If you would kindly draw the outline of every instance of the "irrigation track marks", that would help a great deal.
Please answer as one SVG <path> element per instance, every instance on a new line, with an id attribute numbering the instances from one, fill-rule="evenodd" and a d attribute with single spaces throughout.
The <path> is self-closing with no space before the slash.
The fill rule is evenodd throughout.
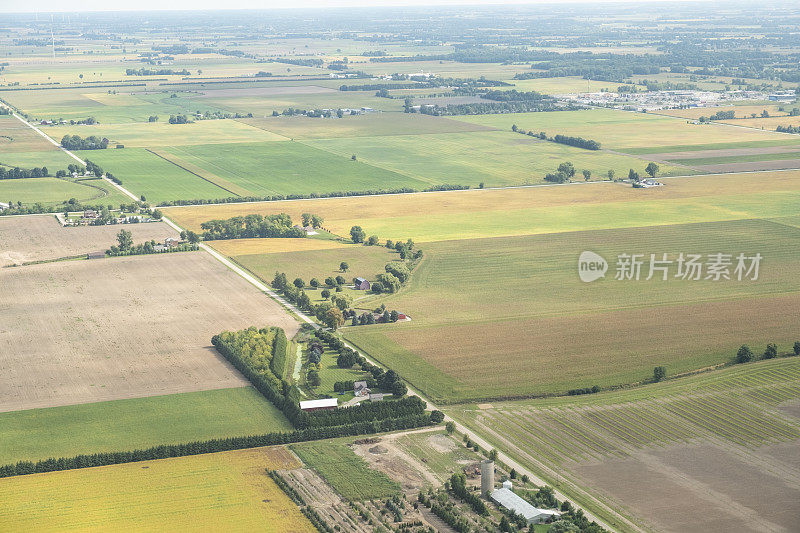
<path id="1" fill-rule="evenodd" d="M 283 306 L 302 321 L 317 329 L 322 327 L 293 305 L 252 275 L 201 241 L 198 246 L 224 265 Z M 595 506 L 625 525 L 627 529 L 640 532 L 644 530 L 587 492 L 577 487 L 570 487 L 585 501 L 589 501 Z M 498 450 L 498 460 L 522 474 L 526 474 L 534 484 L 543 486 L 547 484 L 544 480 L 504 453 Z M 484 449 L 488 450 L 493 448 L 489 442 L 469 428 L 446 415 L 446 419 L 454 422 L 458 431 L 466 435 Z M 86 162 L 69 151 L 36 127 L 14 112 L 14 116 L 84 166 Z M 586 509 L 582 509 L 588 520 L 593 520 L 609 531 L 617 531 L 606 522 Z M 438 408 L 419 391 L 409 387 L 409 394 L 419 397 L 427 403 L 429 411 Z M 120 185 L 104 178 L 113 186 L 135 201 L 140 201 L 137 196 Z M 165 216 L 161 220 L 180 233 L 182 228 Z M 555 495 L 559 500 L 574 499 L 555 490 Z M 536 460 L 535 464 L 545 472 L 552 473 L 552 471 Z M 364 357 L 372 364 L 383 366 L 370 357 Z M 356 350 L 351 344 L 343 341 L 346 346 Z"/>

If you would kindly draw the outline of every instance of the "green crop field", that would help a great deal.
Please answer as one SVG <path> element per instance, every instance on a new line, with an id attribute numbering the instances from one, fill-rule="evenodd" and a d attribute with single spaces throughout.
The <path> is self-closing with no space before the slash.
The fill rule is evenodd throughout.
<path id="1" fill-rule="evenodd" d="M 31 152 L 5 152 L 0 149 L 0 165 L 7 167 L 31 168 L 44 166 L 48 168 L 50 174 L 54 175 L 57 170 L 66 170 L 68 165 L 78 163 L 74 159 L 70 157 L 62 151 L 57 149 Z"/>
<path id="2" fill-rule="evenodd" d="M 737 128 L 724 125 L 691 125 L 684 119 L 607 109 L 592 109 L 594 110 L 468 116 L 457 119 L 509 131 L 514 123 L 524 130 L 544 131 L 551 136 L 558 134 L 577 136 L 595 140 L 600 143 L 602 148 L 615 150 L 626 153 L 637 153 L 673 151 L 673 146 L 679 145 L 691 147 L 686 149 L 707 149 L 712 146 L 733 143 L 738 147 L 746 147 L 751 142 L 771 142 L 800 144 L 800 139 L 787 141 L 786 136 L 777 133 Z"/>
<path id="3" fill-rule="evenodd" d="M 213 530 L 242 531 L 262 531 L 270 533 L 310 533 L 316 530 L 289 498 L 267 474 L 266 469 L 297 468 L 298 461 L 282 447 L 242 450 L 16 477 L 0 481 L 0 528 L 6 531 L 138 531 L 155 532 L 164 530 L 198 532 Z"/>
<path id="4" fill-rule="evenodd" d="M 45 204 L 57 204 L 73 198 L 91 204 L 118 206 L 122 202 L 130 201 L 127 197 L 118 192 L 106 181 L 99 179 L 77 181 L 52 178 L 27 178 L 23 179 L 10 179 L 0 180 L 0 197 L 4 203 L 10 200 L 15 202 L 19 201 L 25 204 L 32 204 L 38 202 Z"/>
<path id="5" fill-rule="evenodd" d="M 2 413 L 0 413 L 0 465 L 23 460 L 37 460 L 52 457 L 68 457 L 84 453 L 141 449 L 157 445 L 291 430 L 291 425 L 275 407 L 250 387 L 234 388 L 186 393 Z"/>
<path id="6" fill-rule="evenodd" d="M 386 300 L 387 307 L 412 315 L 412 323 L 348 328 L 345 334 L 354 344 L 393 368 L 435 400 L 444 401 L 560 393 L 574 388 L 621 385 L 646 379 L 654 366 L 663 365 L 673 374 L 729 361 L 742 342 L 764 347 L 769 342 L 789 343 L 797 334 L 792 316 L 766 317 L 755 311 L 794 305 L 800 300 L 796 280 L 800 273 L 792 252 L 800 242 L 800 234 L 795 227 L 762 220 L 741 221 L 564 233 L 532 236 L 425 243 L 426 257 L 407 288 Z M 661 279 L 660 272 L 647 282 L 650 254 L 668 254 L 673 263 L 680 253 L 761 253 L 764 258 L 758 281 Z M 587 285 L 577 277 L 577 258 L 583 250 L 593 250 L 610 262 L 605 279 Z M 645 255 L 641 280 L 614 280 L 617 256 L 624 253 Z"/>
<path id="7" fill-rule="evenodd" d="M 618 176 L 627 174 L 629 168 L 636 168 L 642 173 L 647 161 L 627 156 L 600 151 L 592 151 L 539 140 L 510 132 L 510 123 L 507 131 L 426 135 L 404 135 L 362 138 L 349 138 L 308 141 L 309 145 L 342 155 L 356 154 L 360 160 L 434 184 L 447 183 L 477 185 L 482 182 L 487 186 L 514 185 L 542 182 L 546 173 L 553 172 L 561 162 L 571 161 L 580 175 L 581 169 L 589 169 L 595 176 L 604 175 L 611 168 Z M 679 175 L 691 173 L 689 169 L 662 165 L 662 175 Z"/>
<path id="8" fill-rule="evenodd" d="M 122 150 L 111 149 L 101 150 L 81 151 L 75 152 L 81 157 L 92 161 L 121 180 L 124 187 L 138 195 L 144 195 L 147 201 L 155 203 L 180 199 L 212 199 L 236 196 L 224 189 L 186 170 L 143 148 L 126 148 Z"/>
<path id="9" fill-rule="evenodd" d="M 425 187 L 426 182 L 361 161 L 352 161 L 349 154 L 336 155 L 297 142 L 280 142 L 276 143 L 211 145 L 205 146 L 169 146 L 163 150 L 250 191 L 253 196 L 299 193 L 316 193 L 355 190 L 387 189 L 405 187 Z"/>
<path id="10" fill-rule="evenodd" d="M 400 485 L 392 480 L 382 472 L 372 469 L 342 441 L 330 441 L 323 443 L 308 443 L 292 445 L 291 448 L 306 465 L 315 470 L 343 497 L 348 500 L 360 500 L 385 498 L 400 493 Z"/>

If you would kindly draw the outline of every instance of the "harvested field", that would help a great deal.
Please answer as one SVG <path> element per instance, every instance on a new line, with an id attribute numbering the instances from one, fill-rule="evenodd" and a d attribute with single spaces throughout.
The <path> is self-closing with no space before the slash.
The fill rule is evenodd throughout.
<path id="1" fill-rule="evenodd" d="M 0 404 L 5 411 L 240 386 L 247 384 L 210 346 L 210 337 L 223 330 L 267 324 L 284 328 L 290 338 L 297 331 L 297 323 L 276 303 L 260 293 L 206 253 L 192 252 L 42 264 L 1 270 L 0 277 L 6 297 L 0 306 Z"/>
<path id="2" fill-rule="evenodd" d="M 243 123 L 295 139 L 316 139 L 372 136 L 379 135 L 404 135 L 465 132 L 470 131 L 488 131 L 493 128 L 470 124 L 446 118 L 419 114 L 395 113 L 378 113 L 345 117 L 341 119 L 324 119 L 299 116 L 238 119 Z"/>
<path id="3" fill-rule="evenodd" d="M 0 116 L 0 160 L 2 162 L 6 153 L 23 152 L 50 151 L 57 151 L 58 148 L 21 121 L 12 116 Z"/>
<path id="4" fill-rule="evenodd" d="M 258 254 L 279 254 L 290 252 L 312 251 L 348 248 L 353 248 L 353 246 L 339 241 L 307 238 L 250 238 L 246 239 L 220 240 L 206 242 L 212 247 L 221 253 L 228 256 L 234 256 Z"/>
<path id="5" fill-rule="evenodd" d="M 485 432 L 493 444 L 506 447 L 513 457 L 529 465 L 545 464 L 546 478 L 564 488 L 587 487 L 603 501 L 651 529 L 662 531 L 696 530 L 719 532 L 741 529 L 756 531 L 792 531 L 800 509 L 800 472 L 795 451 L 800 443 L 800 421 L 783 415 L 780 405 L 800 399 L 800 358 L 793 357 L 747 364 L 630 390 L 591 395 L 495 404 L 492 409 L 459 410 L 468 421 Z M 675 517 L 676 505 L 683 510 Z"/>
<path id="6" fill-rule="evenodd" d="M 776 170 L 796 169 L 800 168 L 800 159 L 778 159 L 780 160 L 757 161 L 703 165 L 690 165 L 695 169 L 705 172 L 712 173 L 729 173 Z"/>
<path id="7" fill-rule="evenodd" d="M 111 245 L 116 244 L 116 236 L 121 228 L 132 232 L 134 244 L 152 240 L 163 242 L 166 237 L 178 237 L 177 232 L 162 222 L 141 224 L 69 227 L 62 227 L 53 215 L 34 216 L 9 218 L 5 217 L 0 218 L 0 266 L 17 265 L 27 262 L 54 259 L 108 249 Z"/>
<path id="8" fill-rule="evenodd" d="M 705 150 L 656 153 L 647 154 L 650 157 L 657 160 L 674 160 L 679 161 L 685 159 L 710 158 L 721 157 L 752 156 L 758 156 L 776 154 L 790 154 L 800 152 L 800 147 L 796 146 L 767 146 L 769 147 L 734 148 Z"/>
<path id="9" fill-rule="evenodd" d="M 297 221 L 305 211 L 324 216 L 326 229 L 341 235 L 348 235 L 351 225 L 361 225 L 367 233 L 394 240 L 412 238 L 415 242 L 531 234 L 595 229 L 795 215 L 800 197 L 800 172 L 766 172 L 757 174 L 734 174 L 722 176 L 704 176 L 667 180 L 664 187 L 642 190 L 609 182 L 513 189 L 455 191 L 373 197 L 361 197 L 168 208 L 165 213 L 183 227 L 199 232 L 201 221 L 222 219 L 254 213 L 265 214 L 288 213 Z"/>
<path id="10" fill-rule="evenodd" d="M 11 531 L 165 531 L 263 531 L 271 533 L 311 533 L 317 531 L 296 506 L 266 473 L 266 469 L 299 467 L 295 458 L 281 447 L 251 449 L 16 477 L 0 480 L 0 529 Z"/>
<path id="11" fill-rule="evenodd" d="M 267 97 L 279 95 L 310 94 L 338 93 L 337 89 L 312 85 L 288 86 L 253 87 L 241 89 L 232 88 L 216 89 L 204 89 L 201 95 L 194 98 L 222 98 L 251 97 L 256 96 Z"/>

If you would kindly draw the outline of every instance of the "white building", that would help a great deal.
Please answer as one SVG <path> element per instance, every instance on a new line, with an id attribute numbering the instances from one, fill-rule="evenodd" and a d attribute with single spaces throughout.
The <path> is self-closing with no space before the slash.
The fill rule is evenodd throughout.
<path id="1" fill-rule="evenodd" d="M 300 401 L 299 404 L 300 409 L 304 411 L 327 410 L 332 410 L 338 407 L 338 398 L 326 398 L 323 399 Z"/>
<path id="2" fill-rule="evenodd" d="M 523 517 L 528 524 L 535 524 L 547 522 L 550 518 L 557 520 L 561 516 L 559 512 L 552 510 L 538 509 L 513 492 L 510 488 L 505 487 L 505 483 L 503 488 L 495 490 L 491 493 L 491 499 L 497 504 Z"/>

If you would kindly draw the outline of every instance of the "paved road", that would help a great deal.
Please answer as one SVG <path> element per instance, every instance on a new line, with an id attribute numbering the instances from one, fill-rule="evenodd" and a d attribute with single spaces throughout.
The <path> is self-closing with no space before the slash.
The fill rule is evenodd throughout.
<path id="1" fill-rule="evenodd" d="M 311 325 L 316 329 L 321 328 L 316 322 L 252 275 L 204 243 L 200 243 L 200 248 L 210 254 L 224 265 L 275 300 L 295 315 L 300 320 Z M 527 468 L 520 464 L 503 452 L 498 450 L 498 460 L 510 467 L 514 468 L 522 475 L 527 475 L 535 485 L 546 485 L 547 483 Z M 457 431 L 466 435 L 484 449 L 494 448 L 489 442 L 469 428 L 458 421 L 447 416 L 446 420 L 451 420 L 455 423 Z M 82 164 L 87 164 L 82 159 L 65 149 L 36 127 L 15 113 L 14 116 L 54 144 L 58 146 L 67 154 Z M 616 530 L 587 510 L 582 509 L 589 520 L 593 520 L 610 531 Z M 420 397 L 427 403 L 430 411 L 438 408 L 420 392 L 409 386 L 409 394 Z M 109 183 L 131 198 L 138 201 L 138 197 L 120 185 L 107 180 Z M 581 491 L 583 499 L 591 501 L 599 507 L 608 508 L 590 494 Z M 163 217 L 163 221 L 180 233 L 183 229 L 167 217 Z M 642 531 L 622 516 L 618 516 L 619 521 L 628 525 L 630 529 Z M 555 495 L 559 500 L 573 499 L 555 490 Z M 383 366 L 369 357 L 365 353 L 365 358 L 373 365 Z M 344 344 L 353 349 L 358 349 L 345 341 Z"/>

